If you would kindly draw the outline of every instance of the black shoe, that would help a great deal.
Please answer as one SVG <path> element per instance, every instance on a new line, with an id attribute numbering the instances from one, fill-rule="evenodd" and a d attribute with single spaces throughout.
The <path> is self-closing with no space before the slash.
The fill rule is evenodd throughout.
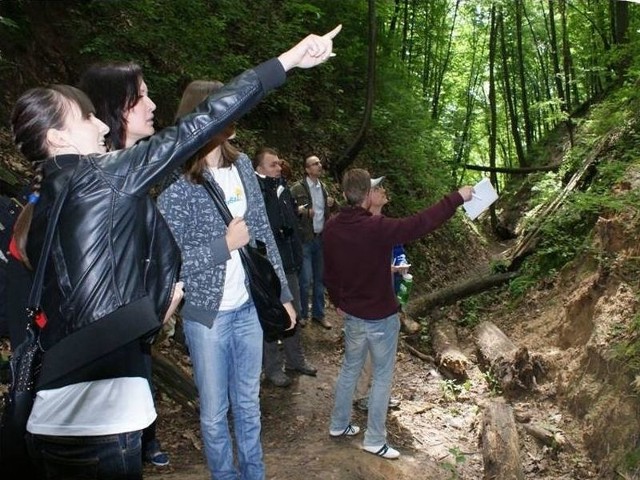
<path id="1" fill-rule="evenodd" d="M 285 367 L 285 371 L 290 372 L 296 372 L 300 373 L 304 375 L 312 376 L 316 376 L 317 374 L 317 369 L 314 367 L 310 365 L 305 362 L 301 365 L 297 367 Z"/>
<path id="2" fill-rule="evenodd" d="M 283 372 L 276 372 L 275 374 L 267 377 L 268 380 L 275 386 L 284 388 L 289 386 L 292 382 L 291 378 L 290 378 Z"/>
<path id="3" fill-rule="evenodd" d="M 297 322 L 298 325 L 303 328 L 307 325 L 308 321 L 308 318 L 302 317 L 300 317 Z"/>
<path id="4" fill-rule="evenodd" d="M 327 320 L 324 317 L 320 318 L 312 317 L 312 321 L 314 321 L 320 324 L 323 328 L 327 329 L 331 329 L 332 328 L 332 324 Z"/>

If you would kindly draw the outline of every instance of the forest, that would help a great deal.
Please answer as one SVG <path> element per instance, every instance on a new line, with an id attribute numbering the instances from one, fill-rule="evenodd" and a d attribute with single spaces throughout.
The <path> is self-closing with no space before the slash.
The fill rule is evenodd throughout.
<path id="1" fill-rule="evenodd" d="M 414 452 L 421 470 L 408 464 L 392 467 L 359 463 L 346 473 L 334 469 L 350 454 L 329 447 L 326 459 L 309 463 L 308 478 L 534 478 L 539 479 L 640 478 L 640 249 L 637 240 L 640 229 L 640 3 L 634 0 L 336 0 L 0 0 L 0 194 L 14 196 L 34 174 L 12 144 L 9 119 L 15 99 L 29 87 L 51 83 L 76 84 L 87 66 L 102 61 L 134 61 L 140 65 L 155 104 L 156 127 L 171 125 L 183 88 L 194 79 L 226 80 L 282 52 L 309 33 L 321 34 L 342 23 L 343 29 L 334 41 L 335 58 L 318 68 L 291 73 L 287 83 L 240 121 L 235 145 L 250 156 L 262 146 L 274 147 L 301 177 L 305 157 L 314 153 L 324 162 L 326 187 L 339 199 L 341 175 L 351 167 L 367 168 L 374 177 L 383 175 L 391 198 L 385 214 L 396 217 L 413 214 L 458 187 L 489 178 L 500 199 L 475 222 L 458 213 L 445 227 L 407 247 L 415 282 L 408 313 L 421 324 L 421 332 L 403 337 L 399 363 L 415 376 L 434 371 L 431 389 L 400 373 L 396 388 L 408 405 L 389 428 L 403 448 Z M 328 408 L 340 360 L 340 334 L 307 330 L 304 339 L 310 354 L 327 372 L 321 388 L 300 379 L 299 390 L 306 401 Z M 186 461 L 200 462 L 198 422 L 190 416 L 188 403 L 172 397 L 172 386 L 162 393 L 163 410 L 187 423 L 160 425 L 166 435 L 178 435 L 171 452 L 174 458 L 187 442 L 191 454 L 171 468 L 177 478 L 199 478 Z M 291 454 L 297 440 L 278 431 L 264 434 L 269 478 L 303 478 L 303 453 Z M 511 420 L 520 443 L 488 446 L 492 415 Z M 293 402 L 284 393 L 267 389 L 263 394 L 266 425 L 283 419 L 276 402 Z M 467 432 L 452 443 L 433 425 L 436 417 L 464 419 Z M 157 349 L 169 362 L 179 365 L 188 384 L 188 359 L 167 339 Z M 312 456 L 323 452 L 321 434 L 307 436 Z M 438 455 L 424 446 L 430 434 L 444 437 Z M 278 454 L 300 462 L 279 467 Z M 174 478 L 151 469 L 149 478 Z M 323 410 L 312 420 L 327 423 Z M 299 418 L 312 413 L 300 406 Z M 561 416 L 565 424 L 549 426 Z M 175 429 L 196 432 L 180 436 Z"/>

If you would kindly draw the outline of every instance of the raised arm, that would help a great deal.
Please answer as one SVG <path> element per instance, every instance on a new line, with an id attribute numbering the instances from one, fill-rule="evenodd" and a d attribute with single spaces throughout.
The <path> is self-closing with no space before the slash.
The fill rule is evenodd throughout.
<path id="1" fill-rule="evenodd" d="M 180 166 L 230 123 L 236 121 L 251 109 L 271 90 L 283 84 L 286 79 L 285 72 L 295 68 L 310 68 L 325 62 L 333 54 L 333 39 L 340 30 L 341 25 L 323 36 L 310 35 L 279 56 L 243 73 L 229 82 L 221 89 L 210 96 L 196 108 L 194 112 L 178 120 L 174 126 L 165 129 L 130 148 L 98 157 L 97 162 L 107 175 L 112 173 L 114 187 L 133 195 L 146 194 L 151 187 L 161 181 L 163 177 Z"/>

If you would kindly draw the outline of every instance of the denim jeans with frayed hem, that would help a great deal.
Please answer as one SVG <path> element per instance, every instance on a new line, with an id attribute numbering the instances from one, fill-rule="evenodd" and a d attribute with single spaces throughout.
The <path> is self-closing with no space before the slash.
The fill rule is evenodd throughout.
<path id="1" fill-rule="evenodd" d="M 372 366 L 372 383 L 369 397 L 367 427 L 363 441 L 363 446 L 380 446 L 386 443 L 386 418 L 393 377 L 400 326 L 399 317 L 395 314 L 380 320 L 364 320 L 347 314 L 344 319 L 345 343 L 345 351 L 343 363 L 336 385 L 334 406 L 331 417 L 330 430 L 344 430 L 350 422 L 354 391 L 368 352 L 371 356 Z"/>
<path id="2" fill-rule="evenodd" d="M 253 303 L 249 302 L 234 310 L 218 312 L 211 328 L 185 318 L 184 329 L 200 400 L 200 421 L 205 454 L 212 477 L 218 480 L 264 480 L 265 474 L 260 436 L 261 431 L 259 393 L 259 386 L 261 370 L 263 333 Z M 227 417 L 228 409 L 231 408 L 237 452 L 238 467 L 234 463 L 233 447 Z"/>
<path id="3" fill-rule="evenodd" d="M 27 443 L 30 455 L 39 473 L 39 477 L 54 480 L 83 479 L 90 480 L 142 480 L 141 430 L 125 433 L 101 436 L 54 436 L 27 434 Z"/>

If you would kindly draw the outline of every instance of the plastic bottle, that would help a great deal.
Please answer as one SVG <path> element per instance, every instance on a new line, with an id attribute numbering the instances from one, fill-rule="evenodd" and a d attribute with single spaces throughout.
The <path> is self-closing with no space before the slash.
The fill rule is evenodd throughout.
<path id="1" fill-rule="evenodd" d="M 405 306 L 408 300 L 412 285 L 413 281 L 413 277 L 410 273 L 406 273 L 402 275 L 402 279 L 398 291 L 397 298 L 401 306 Z"/>
<path id="2" fill-rule="evenodd" d="M 394 265 L 397 266 L 402 266 L 408 264 L 407 259 L 405 254 L 400 254 L 394 257 Z"/>

